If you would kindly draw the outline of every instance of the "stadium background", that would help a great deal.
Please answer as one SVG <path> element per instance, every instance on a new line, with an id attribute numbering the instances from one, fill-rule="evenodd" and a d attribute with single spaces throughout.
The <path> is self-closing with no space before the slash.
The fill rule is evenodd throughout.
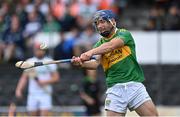
<path id="1" fill-rule="evenodd" d="M 137 55 L 138 59 L 141 64 L 145 74 L 146 79 L 145 84 L 153 100 L 158 107 L 161 115 L 171 115 L 180 116 L 180 98 L 179 100 L 180 92 L 180 77 L 180 28 L 180 4 L 179 0 L 109 0 L 0 0 L 0 115 L 6 115 L 8 111 L 8 107 L 15 94 L 15 89 L 22 70 L 15 68 L 14 63 L 32 56 L 32 44 L 35 42 L 44 42 L 49 46 L 48 55 L 55 59 L 63 59 L 70 58 L 74 55 L 78 55 L 85 50 L 89 49 L 97 40 L 99 36 L 94 31 L 90 24 L 92 14 L 99 9 L 112 9 L 117 15 L 118 27 L 131 30 L 137 44 Z M 78 93 L 78 87 L 83 78 L 83 69 L 77 69 L 68 64 L 59 64 L 59 72 L 61 76 L 60 82 L 54 86 L 54 92 L 57 94 L 58 100 L 54 100 L 54 107 L 51 115 L 84 115 L 84 108 Z M 104 80 L 104 76 L 101 66 L 98 69 L 98 79 L 101 83 L 101 94 L 102 107 L 103 105 L 104 96 L 103 94 L 106 88 Z M 18 108 L 17 110 L 19 115 L 24 115 L 26 102 L 26 97 L 18 104 Z M 12 34 L 11 29 L 15 30 Z M 28 94 L 25 90 L 24 95 Z"/>

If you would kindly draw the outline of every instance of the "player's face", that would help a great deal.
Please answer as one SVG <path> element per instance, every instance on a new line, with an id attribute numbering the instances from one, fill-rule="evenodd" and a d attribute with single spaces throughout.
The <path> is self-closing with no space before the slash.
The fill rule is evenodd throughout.
<path id="1" fill-rule="evenodd" d="M 45 51 L 38 49 L 34 49 L 34 53 L 36 57 L 40 59 L 44 57 L 45 53 Z"/>
<path id="2" fill-rule="evenodd" d="M 102 36 L 107 37 L 111 34 L 112 29 L 114 28 L 112 24 L 109 22 L 105 20 L 101 19 L 97 21 L 96 24 L 97 29 Z"/>

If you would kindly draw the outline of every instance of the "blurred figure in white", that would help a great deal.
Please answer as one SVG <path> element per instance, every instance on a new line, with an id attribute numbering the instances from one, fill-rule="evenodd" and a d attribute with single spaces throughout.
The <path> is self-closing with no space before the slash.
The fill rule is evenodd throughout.
<path id="1" fill-rule="evenodd" d="M 42 66 L 34 68 L 24 71 L 18 83 L 16 90 L 16 97 L 18 98 L 22 98 L 22 92 L 25 87 L 27 83 L 28 80 L 29 82 L 28 92 L 27 105 L 27 109 L 29 113 L 30 116 L 39 116 L 37 115 L 44 116 L 48 116 L 48 112 L 51 110 L 52 106 L 52 84 L 58 82 L 59 80 L 59 75 L 57 71 L 57 66 L 54 64 L 50 65 Z M 40 47 L 41 44 L 37 43 L 34 46 L 34 54 L 35 56 L 27 60 L 29 62 L 51 61 L 52 59 L 48 57 L 45 56 L 45 50 L 42 50 Z"/>

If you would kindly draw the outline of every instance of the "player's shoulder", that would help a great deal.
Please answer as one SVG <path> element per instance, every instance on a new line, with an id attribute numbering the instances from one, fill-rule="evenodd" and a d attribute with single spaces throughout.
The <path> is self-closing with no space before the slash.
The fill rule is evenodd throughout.
<path id="1" fill-rule="evenodd" d="M 127 32 L 128 30 L 124 28 L 120 28 L 119 30 L 118 28 L 119 32 Z"/>
<path id="2" fill-rule="evenodd" d="M 118 29 L 118 35 L 130 36 L 131 34 L 129 30 L 122 28 L 120 29 Z"/>
<path id="3" fill-rule="evenodd" d="M 117 32 L 122 33 L 130 33 L 130 31 L 124 28 L 121 28 L 117 30 L 119 31 Z"/>

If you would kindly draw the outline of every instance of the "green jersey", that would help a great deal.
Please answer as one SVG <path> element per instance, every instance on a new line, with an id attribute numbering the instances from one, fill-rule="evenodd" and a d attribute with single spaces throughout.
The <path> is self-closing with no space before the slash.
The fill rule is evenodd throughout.
<path id="1" fill-rule="evenodd" d="M 94 45 L 94 49 L 104 43 L 109 42 L 112 38 L 121 39 L 124 41 L 124 46 L 113 50 L 113 51 L 107 53 L 102 55 L 101 63 L 105 72 L 106 78 L 106 83 L 108 87 L 110 87 L 118 83 L 124 83 L 132 81 L 140 82 L 144 81 L 144 75 L 142 70 L 138 63 L 136 58 L 135 45 L 134 40 L 129 31 L 128 31 L 124 29 L 118 29 L 114 35 L 109 39 L 102 38 Z"/>

